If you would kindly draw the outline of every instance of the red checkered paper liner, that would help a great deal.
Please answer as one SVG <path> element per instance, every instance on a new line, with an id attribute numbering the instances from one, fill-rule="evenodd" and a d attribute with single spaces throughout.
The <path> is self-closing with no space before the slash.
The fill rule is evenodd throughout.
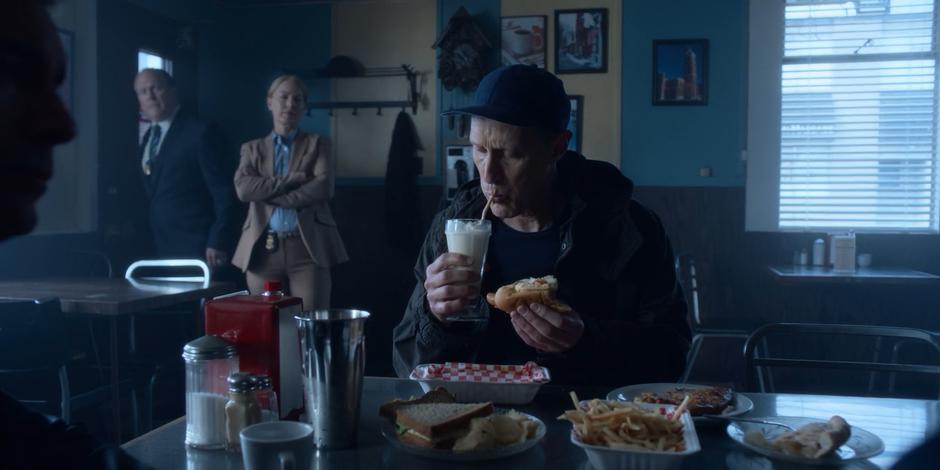
<path id="1" fill-rule="evenodd" d="M 447 362 L 443 364 L 427 364 L 417 366 L 412 376 L 416 379 L 423 380 L 435 380 L 488 383 L 523 384 L 539 384 L 549 382 L 548 370 L 534 362 L 528 362 L 523 365 L 500 365 L 454 362 Z"/>

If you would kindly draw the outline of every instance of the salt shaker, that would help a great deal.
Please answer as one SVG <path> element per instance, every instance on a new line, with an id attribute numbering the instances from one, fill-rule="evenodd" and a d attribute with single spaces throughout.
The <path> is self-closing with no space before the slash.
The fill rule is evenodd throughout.
<path id="1" fill-rule="evenodd" d="M 812 264 L 815 266 L 823 266 L 825 262 L 825 241 L 821 239 L 816 239 L 813 245 L 812 252 Z"/>
<path id="2" fill-rule="evenodd" d="M 185 345 L 182 356 L 185 362 L 186 410 L 186 425 L 185 444 L 191 447 L 206 449 L 224 448 L 226 442 L 225 431 L 225 408 L 227 397 L 227 379 L 231 373 L 238 371 L 238 356 L 234 345 L 218 336 L 204 336 Z"/>
<path id="3" fill-rule="evenodd" d="M 255 375 L 256 390 L 256 394 L 261 410 L 261 422 L 279 421 L 279 407 L 276 393 L 273 389 L 273 384 L 271 378 L 266 375 Z"/>
<path id="4" fill-rule="evenodd" d="M 226 449 L 233 451 L 240 451 L 240 431 L 246 427 L 260 422 L 261 410 L 255 392 L 255 382 L 250 373 L 237 372 L 230 375 L 228 379 L 230 397 L 228 402 L 225 406 L 226 428 Z"/>

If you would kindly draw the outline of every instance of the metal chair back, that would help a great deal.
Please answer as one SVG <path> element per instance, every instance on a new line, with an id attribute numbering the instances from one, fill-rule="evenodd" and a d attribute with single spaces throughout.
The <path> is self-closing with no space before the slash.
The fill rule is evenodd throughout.
<path id="1" fill-rule="evenodd" d="M 695 258 L 690 254 L 684 253 L 676 255 L 675 260 L 675 267 L 677 279 L 682 289 L 690 312 L 692 317 L 694 327 L 698 327 L 702 326 L 699 298 L 699 288 L 696 269 Z"/>
<path id="2" fill-rule="evenodd" d="M 195 259 L 161 259 L 157 260 L 139 260 L 132 263 L 125 272 L 125 279 L 134 283 L 141 281 L 163 281 L 186 282 L 198 282 L 203 284 L 203 286 L 208 286 L 211 281 L 211 272 L 208 266 L 203 260 Z M 183 276 L 177 275 L 181 269 L 187 268 L 194 268 L 199 271 L 199 275 L 193 276 Z M 145 271 L 160 271 L 168 275 L 156 276 L 143 276 L 139 273 Z"/>
<path id="3" fill-rule="evenodd" d="M 832 324 L 774 323 L 757 328 L 746 340 L 744 350 L 746 387 L 754 387 L 761 392 L 775 392 L 772 368 L 822 369 L 841 371 L 856 371 L 869 374 L 868 386 L 865 395 L 894 395 L 895 376 L 900 373 L 928 376 L 937 388 L 936 392 L 940 397 L 940 365 L 936 363 L 897 363 L 892 360 L 883 361 L 882 357 L 889 356 L 893 349 L 890 343 L 916 343 L 926 347 L 935 358 L 940 358 L 940 342 L 928 331 L 910 328 L 881 326 Z M 872 341 L 871 361 L 841 360 L 826 358 L 799 358 L 775 356 L 769 347 L 775 338 L 787 337 L 795 338 L 800 345 L 807 346 L 814 340 L 825 341 L 824 347 L 835 348 L 838 344 L 838 338 L 852 338 Z M 885 374 L 889 377 L 886 393 L 877 391 L 875 385 L 877 376 Z M 762 352 L 758 356 L 758 346 Z"/>

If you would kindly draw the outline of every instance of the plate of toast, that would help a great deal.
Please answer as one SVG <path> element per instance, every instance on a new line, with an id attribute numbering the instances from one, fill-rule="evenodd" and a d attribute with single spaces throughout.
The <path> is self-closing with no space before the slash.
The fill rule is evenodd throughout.
<path id="1" fill-rule="evenodd" d="M 442 387 L 438 387 L 417 398 L 405 400 L 394 400 L 381 406 L 379 414 L 386 419 L 380 431 L 393 447 L 412 454 L 433 459 L 453 461 L 474 461 L 500 459 L 521 453 L 535 446 L 545 436 L 546 426 L 542 421 L 531 415 L 508 409 L 496 409 L 491 402 L 469 403 L 457 403 L 455 397 Z"/>

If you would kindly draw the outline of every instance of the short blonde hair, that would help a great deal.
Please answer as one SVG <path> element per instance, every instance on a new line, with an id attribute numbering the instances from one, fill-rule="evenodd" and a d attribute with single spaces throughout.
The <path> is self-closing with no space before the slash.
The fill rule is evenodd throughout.
<path id="1" fill-rule="evenodd" d="M 288 81 L 294 81 L 298 86 L 303 94 L 304 102 L 308 99 L 309 93 L 304 81 L 299 76 L 292 74 L 286 74 L 278 76 L 274 79 L 269 88 L 267 95 L 270 99 L 279 86 Z"/>

